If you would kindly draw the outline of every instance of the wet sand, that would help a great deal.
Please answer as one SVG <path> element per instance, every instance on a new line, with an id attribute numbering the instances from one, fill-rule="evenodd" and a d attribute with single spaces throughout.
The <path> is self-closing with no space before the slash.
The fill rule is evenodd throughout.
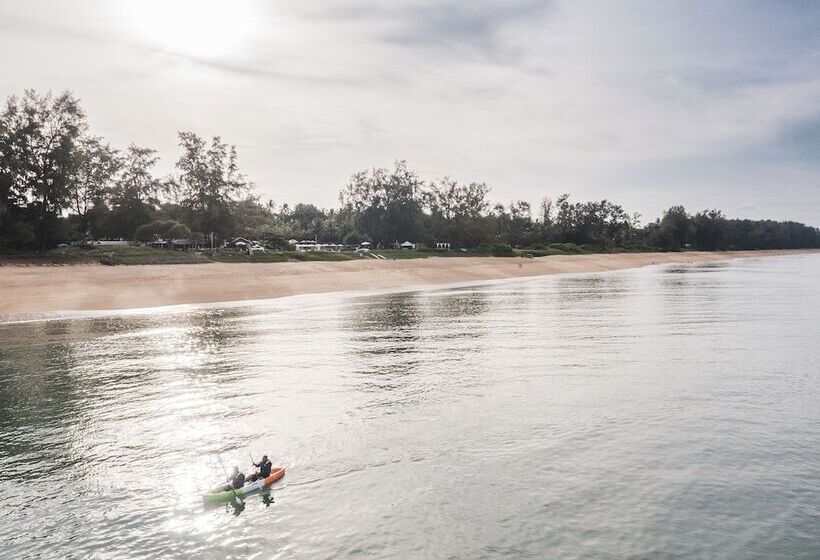
<path id="1" fill-rule="evenodd" d="M 267 299 L 301 294 L 420 286 L 566 273 L 600 272 L 667 263 L 692 263 L 727 260 L 737 258 L 793 254 L 809 251 L 737 251 L 731 252 L 630 253 L 554 256 L 532 259 L 476 257 L 440 257 L 387 261 L 372 259 L 335 262 L 249 263 L 237 264 L 215 263 L 192 265 L 105 266 L 101 265 L 41 266 L 0 266 L 0 315 L 77 311 L 129 309 L 170 305 Z"/>

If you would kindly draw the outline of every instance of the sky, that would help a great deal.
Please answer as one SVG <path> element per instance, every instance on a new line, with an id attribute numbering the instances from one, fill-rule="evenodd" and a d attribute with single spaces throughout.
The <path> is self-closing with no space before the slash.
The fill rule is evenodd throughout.
<path id="1" fill-rule="evenodd" d="M 121 148 L 132 142 L 160 150 L 162 173 L 170 172 L 178 155 L 176 130 L 189 130 L 237 145 L 241 166 L 262 197 L 279 203 L 310 202 L 326 208 L 338 205 L 337 194 L 355 170 L 388 166 L 402 158 L 426 180 L 447 176 L 462 182 L 487 182 L 495 202 L 555 198 L 566 191 L 576 200 L 610 199 L 652 221 L 671 205 L 682 204 L 692 211 L 718 207 L 731 217 L 790 219 L 820 225 L 820 3 L 811 1 L 723 1 L 451 0 L 387 0 L 380 2 L 341 0 L 0 0 L 0 99 L 32 87 L 40 91 L 70 89 L 81 99 L 93 131 Z"/>

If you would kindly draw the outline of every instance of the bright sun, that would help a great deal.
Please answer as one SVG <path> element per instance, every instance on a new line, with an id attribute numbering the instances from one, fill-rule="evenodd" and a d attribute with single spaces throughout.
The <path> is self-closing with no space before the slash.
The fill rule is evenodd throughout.
<path id="1" fill-rule="evenodd" d="M 250 0 L 132 0 L 124 4 L 123 9 L 128 25 L 141 39 L 146 40 L 161 49 L 193 56 L 210 57 L 234 53 L 240 49 L 247 40 L 255 25 L 256 20 Z"/>

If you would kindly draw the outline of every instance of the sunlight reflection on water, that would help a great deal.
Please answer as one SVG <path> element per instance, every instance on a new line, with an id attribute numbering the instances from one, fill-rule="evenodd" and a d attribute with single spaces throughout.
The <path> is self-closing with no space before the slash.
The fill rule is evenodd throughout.
<path id="1" fill-rule="evenodd" d="M 820 305 L 818 255 L 691 266 L 671 266 L 604 274 L 559 276 L 407 293 L 310 296 L 242 305 L 193 307 L 2 325 L 0 339 L 0 557 L 195 558 L 494 557 L 526 555 L 572 558 L 655 557 L 817 558 L 820 548 L 816 531 L 820 499 L 818 350 Z M 253 495 L 238 517 L 230 507 L 203 508 L 201 494 L 224 476 L 220 461 L 245 468 L 264 452 L 289 469 L 286 477 L 272 488 L 273 504 Z"/>

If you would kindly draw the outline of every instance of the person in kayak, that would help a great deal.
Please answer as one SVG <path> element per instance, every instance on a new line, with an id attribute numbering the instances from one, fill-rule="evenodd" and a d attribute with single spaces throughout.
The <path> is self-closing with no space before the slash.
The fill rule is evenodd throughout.
<path id="1" fill-rule="evenodd" d="M 259 462 L 260 463 L 252 463 L 254 467 L 258 467 L 257 471 L 249 476 L 249 479 L 251 482 L 261 478 L 263 479 L 269 477 L 271 472 L 272 465 L 267 455 L 263 455 Z"/>
<path id="2" fill-rule="evenodd" d="M 245 481 L 245 475 L 241 472 L 240 472 L 238 467 L 234 466 L 231 476 L 227 480 L 228 484 L 223 487 L 223 491 L 237 490 L 243 488 Z"/>

